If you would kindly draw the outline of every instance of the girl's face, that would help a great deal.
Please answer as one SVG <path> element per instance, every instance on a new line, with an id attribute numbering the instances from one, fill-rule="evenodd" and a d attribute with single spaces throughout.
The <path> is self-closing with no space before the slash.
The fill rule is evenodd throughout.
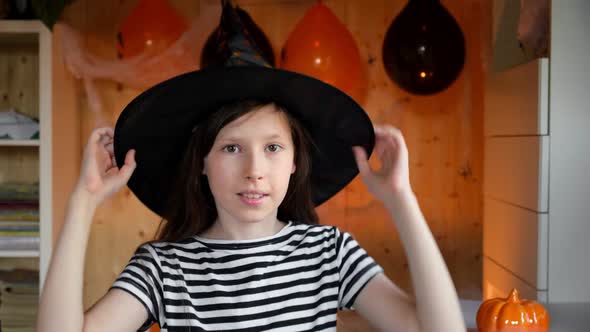
<path id="1" fill-rule="evenodd" d="M 294 149 L 290 127 L 285 115 L 277 111 L 274 105 L 267 105 L 255 111 L 248 113 L 225 126 L 218 134 L 209 153 L 205 158 L 203 174 L 207 176 L 209 185 L 215 201 L 219 218 L 232 219 L 236 222 L 257 222 L 263 220 L 275 221 L 277 214 L 278 208 L 286 194 L 291 174 L 295 172 Z"/>

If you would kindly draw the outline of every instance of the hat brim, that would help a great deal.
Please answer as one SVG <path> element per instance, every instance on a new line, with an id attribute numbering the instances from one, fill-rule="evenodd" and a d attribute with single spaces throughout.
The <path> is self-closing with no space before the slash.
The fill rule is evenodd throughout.
<path id="1" fill-rule="evenodd" d="M 318 206 L 340 191 L 359 173 L 351 148 L 356 145 L 363 146 L 370 156 L 373 149 L 375 138 L 372 123 L 362 107 L 342 91 L 315 78 L 280 69 L 253 66 L 243 67 L 225 67 L 209 68 L 184 74 L 165 81 L 145 91 L 128 104 L 118 118 L 115 129 L 114 150 L 117 164 L 120 168 L 124 163 L 125 155 L 129 149 L 135 149 L 137 166 L 128 183 L 129 187 L 139 200 L 155 213 L 162 216 L 165 201 L 174 181 L 175 167 L 181 159 L 194 126 L 226 103 L 241 99 L 260 99 L 276 101 L 302 122 L 313 139 L 316 148 L 311 149 L 312 170 L 311 174 L 312 196 L 314 204 Z"/>

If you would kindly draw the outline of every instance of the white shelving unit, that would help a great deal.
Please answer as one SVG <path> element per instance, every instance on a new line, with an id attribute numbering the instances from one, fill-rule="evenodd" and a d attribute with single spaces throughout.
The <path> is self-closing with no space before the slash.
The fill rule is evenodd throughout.
<path id="1" fill-rule="evenodd" d="M 590 95 L 587 91 L 590 80 L 588 73 L 590 45 L 586 42 L 590 21 L 586 19 L 590 13 L 590 2 L 583 0 L 571 0 L 567 6 L 550 5 L 550 57 L 525 62 L 519 61 L 518 56 L 522 54 L 516 40 L 516 22 L 519 6 L 518 2 L 509 0 L 494 0 L 496 26 L 502 17 L 513 18 L 511 27 L 496 33 L 495 50 L 510 64 L 488 74 L 485 95 L 484 127 L 485 141 L 484 181 L 483 282 L 484 298 L 506 296 L 512 288 L 517 288 L 522 298 L 531 299 L 550 304 L 575 304 L 568 315 L 555 311 L 562 322 L 577 322 L 576 329 L 585 326 L 579 319 L 588 319 L 590 304 L 590 264 L 587 257 L 590 252 L 590 229 L 589 214 L 590 179 L 588 172 L 590 163 L 588 131 Z M 503 32 L 511 36 L 498 43 Z"/>
<path id="2" fill-rule="evenodd" d="M 45 278 L 52 248 L 52 109 L 52 77 L 51 68 L 52 64 L 51 33 L 39 20 L 0 20 L 0 56 L 9 53 L 17 53 L 22 49 L 27 51 L 36 50 L 37 63 L 29 66 L 36 69 L 36 73 L 31 74 L 36 80 L 31 92 L 37 100 L 33 104 L 38 105 L 38 109 L 32 112 L 38 116 L 40 136 L 38 140 L 0 140 L 0 149 L 27 149 L 35 152 L 38 164 L 39 198 L 40 247 L 39 251 L 31 250 L 6 250 L 0 251 L 0 260 L 8 258 L 39 259 L 39 276 L 41 289 Z M 1 84 L 2 88 L 10 87 L 13 83 L 9 80 L 14 79 L 16 83 L 22 84 L 22 81 L 16 82 L 23 77 L 18 77 L 19 71 L 15 68 L 13 73 L 10 69 L 8 74 L 0 72 L 0 79 L 9 81 Z M 0 163 L 0 173 L 4 173 L 5 169 L 1 169 L 9 163 Z M 5 178 L 10 174 L 3 174 Z"/>

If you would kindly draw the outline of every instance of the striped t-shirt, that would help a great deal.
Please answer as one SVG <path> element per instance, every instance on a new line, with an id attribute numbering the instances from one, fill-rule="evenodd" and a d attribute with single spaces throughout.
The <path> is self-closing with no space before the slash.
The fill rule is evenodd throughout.
<path id="1" fill-rule="evenodd" d="M 147 330 L 156 321 L 163 331 L 336 331 L 336 315 L 338 309 L 351 309 L 358 294 L 372 277 L 383 270 L 348 233 L 339 231 L 335 226 L 311 225 L 289 222 L 281 231 L 272 236 L 253 240 L 215 240 L 194 236 L 178 242 L 154 242 L 140 246 L 112 287 L 124 290 L 136 297 L 148 310 L 148 318 L 139 331 Z"/>

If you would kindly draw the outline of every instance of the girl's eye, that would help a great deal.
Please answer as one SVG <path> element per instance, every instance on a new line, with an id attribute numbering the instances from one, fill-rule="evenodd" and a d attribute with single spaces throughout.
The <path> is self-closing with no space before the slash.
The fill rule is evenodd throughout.
<path id="1" fill-rule="evenodd" d="M 277 152 L 281 150 L 283 148 L 280 145 L 276 144 L 271 144 L 267 147 L 270 152 Z"/>
<path id="2" fill-rule="evenodd" d="M 223 148 L 224 153 L 225 152 L 231 153 L 235 153 L 239 151 L 239 149 L 237 145 L 228 145 Z"/>

